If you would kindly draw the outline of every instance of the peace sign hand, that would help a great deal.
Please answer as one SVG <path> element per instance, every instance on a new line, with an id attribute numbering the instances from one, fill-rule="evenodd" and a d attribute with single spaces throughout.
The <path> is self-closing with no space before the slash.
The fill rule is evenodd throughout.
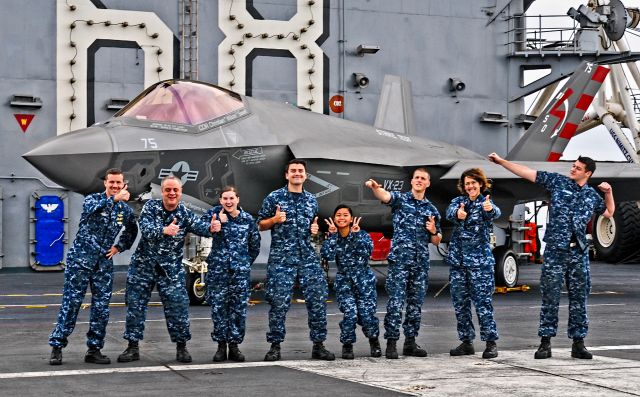
<path id="1" fill-rule="evenodd" d="M 329 219 L 325 219 L 325 222 L 328 226 L 328 230 L 329 234 L 332 234 L 337 232 L 338 230 L 335 224 L 334 223 L 332 218 L 327 218 Z"/>
<path id="2" fill-rule="evenodd" d="M 353 223 L 351 228 L 351 232 L 356 233 L 357 233 L 361 230 L 359 224 L 362 218 L 363 217 L 354 217 L 353 219 Z"/>

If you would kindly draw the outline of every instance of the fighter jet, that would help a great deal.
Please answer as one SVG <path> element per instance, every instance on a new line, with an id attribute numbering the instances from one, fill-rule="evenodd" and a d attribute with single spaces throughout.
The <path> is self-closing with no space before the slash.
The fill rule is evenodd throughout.
<path id="1" fill-rule="evenodd" d="M 380 204 L 363 182 L 373 177 L 389 191 L 405 191 L 409 189 L 412 172 L 416 167 L 426 167 L 432 176 L 427 196 L 443 214 L 451 199 L 459 194 L 456 188 L 459 176 L 467 168 L 482 167 L 494 182 L 492 197 L 507 215 L 516 203 L 546 198 L 544 190 L 487 161 L 486 156 L 461 147 L 315 113 L 286 104 L 254 99 L 204 82 L 180 80 L 166 80 L 149 87 L 110 119 L 87 128 L 52 138 L 23 156 L 51 180 L 75 192 L 86 194 L 103 189 L 100 178 L 108 168 L 117 167 L 124 171 L 131 195 L 141 197 L 157 188 L 162 178 L 171 174 L 179 176 L 184 184 L 183 196 L 192 210 L 203 211 L 216 202 L 220 191 L 226 184 L 238 187 L 242 207 L 251 213 L 257 213 L 265 196 L 271 191 L 284 185 L 285 164 L 294 157 L 307 160 L 308 180 L 304 187 L 318 198 L 320 218 L 328 218 L 337 204 L 347 203 L 364 219 L 363 226 L 369 231 L 391 232 L 390 208 Z M 581 118 L 608 71 L 607 67 L 583 64 L 563 90 L 576 95 L 561 95 L 553 101 L 514 149 L 520 153 L 528 140 L 546 142 L 547 148 L 538 143 L 535 150 L 558 151 L 557 139 L 567 140 L 576 121 Z M 629 180 L 640 181 L 640 166 L 626 163 L 599 163 L 594 183 L 605 180 L 612 184 L 617 200 L 638 199 L 638 190 L 630 187 Z M 531 168 L 566 173 L 570 167 L 566 162 L 523 162 Z M 498 220 L 498 226 L 508 227 L 508 216 Z M 448 235 L 445 221 L 445 241 Z"/>

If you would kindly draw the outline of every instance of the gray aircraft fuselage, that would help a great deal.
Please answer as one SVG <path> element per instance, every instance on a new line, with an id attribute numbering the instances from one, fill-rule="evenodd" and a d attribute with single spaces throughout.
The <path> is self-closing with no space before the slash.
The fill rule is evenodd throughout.
<path id="1" fill-rule="evenodd" d="M 130 192 L 135 197 L 147 192 L 165 176 L 172 174 L 182 178 L 184 197 L 198 212 L 217 202 L 222 188 L 227 185 L 237 186 L 243 208 L 253 214 L 257 214 L 265 195 L 285 185 L 284 170 L 288 161 L 294 158 L 306 159 L 308 178 L 304 188 L 318 197 L 320 218 L 329 218 L 337 204 L 350 204 L 357 215 L 364 217 L 363 226 L 369 231 L 391 231 L 390 210 L 381 204 L 363 183 L 372 177 L 390 191 L 408 191 L 413 170 L 424 166 L 431 174 L 431 185 L 426 194 L 442 214 L 453 197 L 459 195 L 456 186 L 460 174 L 465 168 L 482 167 L 494 181 L 492 197 L 501 208 L 510 209 L 518 201 L 544 198 L 544 192 L 541 188 L 514 176 L 477 154 L 462 147 L 382 130 L 366 125 L 310 112 L 287 105 L 241 96 L 208 84 L 190 81 L 169 80 L 150 87 L 124 109 L 106 122 L 50 139 L 23 156 L 50 179 L 73 191 L 84 194 L 104 190 L 101 179 L 107 169 L 115 167 L 124 171 Z M 566 173 L 570 166 L 565 163 L 539 163 L 540 168 Z M 191 107 L 214 103 L 213 116 L 199 115 Z M 167 108 L 167 102 L 174 103 L 167 120 L 150 120 L 162 108 Z M 189 88 L 200 89 L 200 96 L 191 104 L 184 93 Z M 170 100 L 156 91 L 169 90 L 175 98 Z M 620 187 L 624 181 L 614 179 L 609 182 Z M 636 178 L 640 176 L 636 167 L 630 171 Z M 222 98 L 230 103 L 214 104 Z M 194 118 L 202 118 L 203 122 L 193 122 Z"/>

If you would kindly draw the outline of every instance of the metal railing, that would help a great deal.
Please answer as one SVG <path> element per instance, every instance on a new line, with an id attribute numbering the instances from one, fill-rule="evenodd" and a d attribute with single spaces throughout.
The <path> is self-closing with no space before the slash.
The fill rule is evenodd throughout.
<path id="1" fill-rule="evenodd" d="M 597 31 L 597 28 L 592 29 L 586 28 L 580 29 L 578 22 L 566 15 L 528 15 L 523 14 L 513 16 L 508 19 L 508 39 L 507 43 L 509 55 L 513 55 L 525 53 L 535 53 L 543 55 L 547 54 L 578 53 L 584 53 L 585 51 L 581 49 L 577 40 L 580 31 Z"/>

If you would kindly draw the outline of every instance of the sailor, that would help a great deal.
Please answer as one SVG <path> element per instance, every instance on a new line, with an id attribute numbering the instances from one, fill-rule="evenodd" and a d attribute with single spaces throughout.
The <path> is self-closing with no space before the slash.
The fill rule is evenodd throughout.
<path id="1" fill-rule="evenodd" d="M 270 193 L 264 200 L 258 216 L 259 230 L 271 230 L 271 242 L 267 273 L 266 290 L 266 300 L 270 304 L 267 340 L 272 345 L 265 356 L 265 361 L 276 361 L 281 359 L 281 343 L 285 338 L 285 318 L 290 307 L 292 290 L 295 282 L 298 277 L 307 308 L 310 338 L 313 343 L 312 358 L 326 360 L 334 360 L 335 356 L 323 346 L 327 335 L 326 302 L 328 294 L 328 286 L 320 265 L 319 258 L 311 242 L 311 235 L 317 235 L 319 228 L 317 221 L 318 204 L 314 195 L 302 189 L 307 177 L 305 160 L 293 159 L 285 166 L 286 186 Z"/>
<path id="2" fill-rule="evenodd" d="M 159 294 L 163 304 L 166 322 L 171 341 L 177 344 L 176 360 L 185 363 L 193 361 L 185 344 L 191 337 L 188 310 L 189 301 L 185 285 L 185 271 L 182 264 L 184 243 L 187 232 L 210 238 L 213 225 L 202 222 L 181 202 L 182 190 L 182 181 L 173 175 L 163 179 L 161 183 L 162 200 L 153 199 L 146 202 L 142 210 L 139 221 L 141 238 L 130 264 L 127 279 L 127 311 L 124 338 L 129 341 L 127 349 L 118 357 L 118 362 L 127 362 L 139 360 L 139 348 L 138 343 L 143 337 L 147 307 L 153 288 L 157 285 Z"/>
<path id="3" fill-rule="evenodd" d="M 546 244 L 540 282 L 542 301 L 538 334 L 541 338 L 541 343 L 534 356 L 537 360 L 552 357 L 551 344 L 551 337 L 556 336 L 558 324 L 558 311 L 562 286 L 566 281 L 569 303 L 568 337 L 573 340 L 571 356 L 580 359 L 592 359 L 592 354 L 585 348 L 584 341 L 588 331 L 587 299 L 591 286 L 586 228 L 593 215 L 597 214 L 609 218 L 613 216 L 615 205 L 611 186 L 606 182 L 599 184 L 598 189 L 604 193 L 604 200 L 587 182 L 596 170 L 596 162 L 588 157 L 579 157 L 573 164 L 568 176 L 555 173 L 534 170 L 522 165 L 505 160 L 493 152 L 488 156 L 490 161 L 500 165 L 516 175 L 541 185 L 549 191 L 551 195 L 549 218 L 544 237 Z"/>
<path id="4" fill-rule="evenodd" d="M 211 314 L 213 325 L 212 340 L 218 343 L 218 348 L 213 358 L 214 363 L 228 360 L 242 362 L 246 359 L 237 346 L 244 340 L 247 307 L 250 291 L 250 268 L 260 252 L 260 236 L 254 218 L 247 212 L 238 206 L 240 199 L 235 187 L 228 186 L 222 189 L 220 196 L 220 205 L 213 207 L 201 219 L 207 223 L 215 222 L 211 251 L 207 259 L 208 269 L 206 274 L 207 300 L 211 307 Z"/>
<path id="5" fill-rule="evenodd" d="M 74 330 L 78 313 L 89 285 L 91 290 L 91 306 L 89 330 L 87 334 L 87 342 L 88 350 L 84 359 L 86 363 L 109 364 L 111 360 L 100 352 L 103 347 L 109 316 L 109 305 L 112 293 L 113 279 L 113 257 L 131 247 L 137 235 L 138 229 L 132 209 L 126 203 L 130 198 L 122 171 L 118 169 L 109 169 L 106 173 L 104 182 L 105 192 L 90 194 L 84 200 L 82 213 L 77 234 L 67 256 L 63 297 L 56 325 L 49 337 L 49 344 L 52 348 L 50 365 L 62 365 L 62 348 L 67 346 L 69 336 Z M 120 232 L 120 237 L 114 246 L 113 243 Z"/>
<path id="6" fill-rule="evenodd" d="M 342 353 L 342 359 L 354 359 L 353 345 L 356 341 L 356 325 L 361 324 L 364 335 L 369 339 L 371 357 L 381 357 L 381 350 L 379 340 L 379 321 L 376 316 L 377 306 L 376 277 L 368 263 L 374 246 L 369 234 L 360 228 L 361 217 L 353 217 L 352 209 L 346 205 L 340 204 L 334 211 L 333 219 L 326 219 L 329 236 L 324 242 L 321 251 L 321 255 L 324 260 L 335 261 L 337 266 L 337 272 L 334 284 L 339 309 L 344 315 L 340 325 L 341 332 L 339 341 L 343 344 Z"/>
<path id="7" fill-rule="evenodd" d="M 471 302 L 474 304 L 478 318 L 481 340 L 487 342 L 482 358 L 494 358 L 498 356 L 496 341 L 499 337 L 494 317 L 492 298 L 495 287 L 494 273 L 495 261 L 492 252 L 490 237 L 493 227 L 493 220 L 501 216 L 501 211 L 491 200 L 489 195 L 481 194 L 492 186 L 480 168 L 473 168 L 464 171 L 459 179 L 457 189 L 463 194 L 452 200 L 446 211 L 446 218 L 455 225 L 445 262 L 450 266 L 449 280 L 451 287 L 451 295 L 456 317 L 458 337 L 462 344 L 449 352 L 451 356 L 471 355 L 475 353 L 473 343 L 475 332 L 472 321 Z"/>
<path id="8" fill-rule="evenodd" d="M 403 355 L 422 357 L 428 356 L 426 350 L 419 346 L 415 340 L 418 335 L 421 323 L 421 309 L 428 285 L 429 259 L 429 243 L 437 245 L 441 240 L 440 215 L 437 209 L 426 197 L 425 193 L 430 184 L 430 176 L 425 168 L 418 168 L 414 171 L 411 181 L 411 191 L 402 193 L 395 191 L 389 192 L 373 179 L 367 181 L 366 186 L 371 188 L 375 197 L 391 207 L 394 232 L 391 251 L 388 258 L 389 268 L 385 286 L 389 297 L 384 323 L 385 331 L 384 337 L 387 341 L 385 356 L 390 359 L 398 359 L 396 342 L 399 338 L 403 307 L 406 301 L 405 319 L 403 324 L 405 339 L 403 347 Z"/>

